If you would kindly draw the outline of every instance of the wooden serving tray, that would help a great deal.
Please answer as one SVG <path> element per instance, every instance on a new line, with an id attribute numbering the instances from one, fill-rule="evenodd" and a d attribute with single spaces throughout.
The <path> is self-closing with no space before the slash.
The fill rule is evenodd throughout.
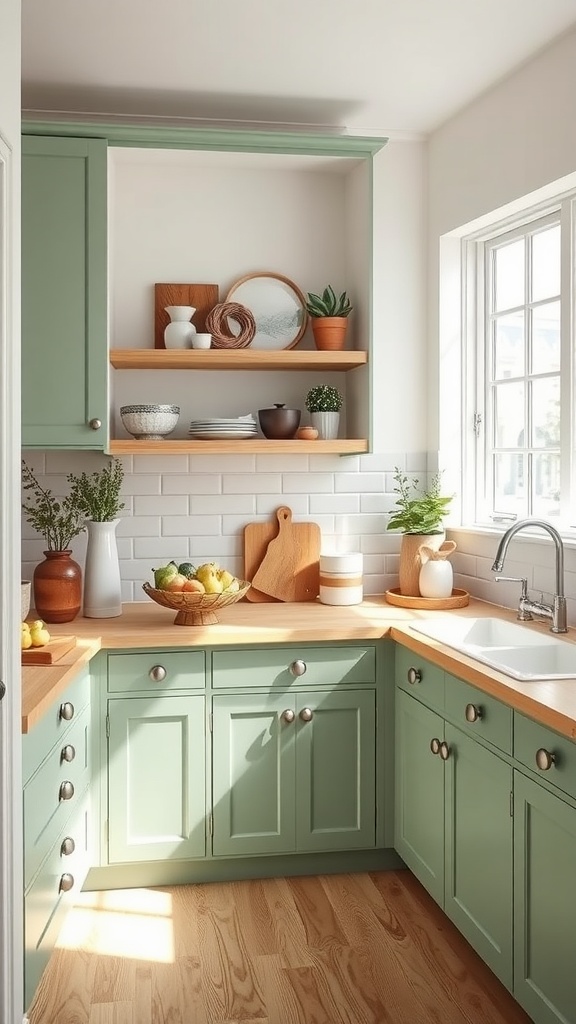
<path id="1" fill-rule="evenodd" d="M 76 636 L 62 636 L 49 641 L 50 642 L 42 647 L 32 647 L 26 650 L 21 650 L 21 657 L 22 665 L 26 666 L 35 665 L 50 665 L 56 663 L 69 652 L 72 648 L 76 646 Z"/>
<path id="2" fill-rule="evenodd" d="M 401 594 L 399 588 L 394 588 L 385 592 L 385 597 L 387 602 L 396 606 L 415 609 L 426 609 L 435 610 L 466 607 L 469 603 L 469 592 L 459 589 L 453 589 L 451 597 L 447 598 L 427 598 L 419 596 L 407 596 Z"/>

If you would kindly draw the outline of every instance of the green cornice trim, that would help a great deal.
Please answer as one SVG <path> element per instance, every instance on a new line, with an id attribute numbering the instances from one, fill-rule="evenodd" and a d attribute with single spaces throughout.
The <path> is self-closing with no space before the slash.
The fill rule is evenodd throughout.
<path id="1" fill-rule="evenodd" d="M 129 147 L 174 148 L 237 152 L 252 152 L 355 157 L 373 157 L 389 140 L 385 137 L 377 137 L 301 132 L 261 131 L 158 126 L 132 124 L 128 125 L 107 123 L 63 121 L 24 121 L 22 123 L 22 135 L 33 135 L 93 138 L 105 138 L 110 146 Z"/>

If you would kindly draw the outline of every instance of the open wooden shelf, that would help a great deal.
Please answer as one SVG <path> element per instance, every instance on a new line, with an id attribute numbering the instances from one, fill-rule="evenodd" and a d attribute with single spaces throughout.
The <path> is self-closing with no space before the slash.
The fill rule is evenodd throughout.
<path id="1" fill-rule="evenodd" d="M 172 440 L 168 439 L 150 440 L 122 439 L 110 440 L 108 448 L 109 453 L 115 455 L 140 454 L 242 454 L 250 453 L 265 454 L 352 454 L 365 453 L 369 450 L 367 439 L 303 440 L 269 440 L 261 438 L 243 440 Z"/>
<path id="2" fill-rule="evenodd" d="M 367 363 L 367 353 L 363 351 L 309 351 L 294 349 L 278 351 L 245 349 L 212 349 L 208 350 L 172 349 L 112 349 L 109 354 L 111 365 L 117 369 L 183 370 L 282 370 L 351 370 Z"/>

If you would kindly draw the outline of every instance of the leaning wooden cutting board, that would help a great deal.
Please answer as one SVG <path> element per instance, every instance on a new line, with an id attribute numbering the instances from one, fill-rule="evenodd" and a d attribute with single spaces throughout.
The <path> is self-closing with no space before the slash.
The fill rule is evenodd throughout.
<path id="1" fill-rule="evenodd" d="M 273 520 L 260 523 L 248 523 L 244 529 L 244 579 L 252 582 L 254 576 L 266 554 L 269 542 L 278 535 L 278 520 L 275 512 Z M 259 590 L 252 585 L 246 595 L 246 599 L 254 603 L 275 602 L 276 598 Z"/>
<path id="2" fill-rule="evenodd" d="M 321 534 L 319 526 L 311 522 L 293 523 L 291 508 L 282 505 L 276 512 L 279 526 L 278 535 L 269 541 L 266 553 L 252 580 L 253 586 L 259 590 L 281 601 L 290 602 L 298 602 L 315 600 L 319 592 L 319 565 Z"/>
<path id="3" fill-rule="evenodd" d="M 196 311 L 191 320 L 198 333 L 205 332 L 205 321 L 208 314 L 219 301 L 219 286 L 215 284 L 180 284 L 158 283 L 155 286 L 155 330 L 154 334 L 155 348 L 165 349 L 164 334 L 165 328 L 170 321 L 170 317 L 165 311 L 165 307 L 169 305 L 188 305 L 194 307 Z"/>
<path id="4" fill-rule="evenodd" d="M 49 665 L 54 664 L 66 655 L 76 644 L 76 636 L 62 636 L 49 641 L 50 642 L 42 647 L 30 648 L 21 652 L 21 659 L 22 665 Z"/>

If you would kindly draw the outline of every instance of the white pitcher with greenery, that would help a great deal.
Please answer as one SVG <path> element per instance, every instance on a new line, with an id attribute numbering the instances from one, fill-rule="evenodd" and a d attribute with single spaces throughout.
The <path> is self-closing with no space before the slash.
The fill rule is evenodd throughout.
<path id="1" fill-rule="evenodd" d="M 124 473 L 120 460 L 113 459 L 101 470 L 88 475 L 84 472 L 78 476 L 71 474 L 67 478 L 71 486 L 71 497 L 86 517 L 86 527 L 88 539 L 84 577 L 83 612 L 84 617 L 104 618 L 118 616 L 122 613 L 121 580 L 116 535 L 116 529 L 119 522 L 118 512 L 125 507 L 119 496 Z"/>

